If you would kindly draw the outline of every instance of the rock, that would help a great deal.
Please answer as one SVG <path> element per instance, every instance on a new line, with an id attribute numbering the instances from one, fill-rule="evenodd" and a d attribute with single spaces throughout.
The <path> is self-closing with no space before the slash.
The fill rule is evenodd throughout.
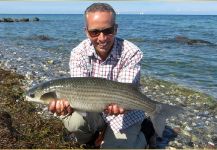
<path id="1" fill-rule="evenodd" d="M 33 20 L 34 21 L 38 21 L 41 20 L 37 17 L 34 17 Z"/>
<path id="2" fill-rule="evenodd" d="M 53 64 L 54 62 L 54 60 L 49 60 L 48 59 L 47 64 Z"/>
<path id="3" fill-rule="evenodd" d="M 3 22 L 13 22 L 15 21 L 11 18 L 3 18 Z"/>
<path id="4" fill-rule="evenodd" d="M 22 18 L 18 21 L 23 22 L 29 22 L 29 18 Z"/>
<path id="5" fill-rule="evenodd" d="M 190 131 L 192 130 L 192 128 L 188 126 L 187 127 L 186 125 L 185 130 Z"/>
<path id="6" fill-rule="evenodd" d="M 15 22 L 19 22 L 19 19 L 14 19 Z"/>
<path id="7" fill-rule="evenodd" d="M 208 45 L 214 45 L 214 44 L 208 41 L 199 39 L 191 39 L 187 37 L 183 36 L 176 36 L 175 39 L 177 42 L 185 43 L 189 45 L 205 45 L 203 44 Z"/>
<path id="8" fill-rule="evenodd" d="M 16 61 L 21 61 L 23 59 L 20 57 L 16 59 L 18 60 Z"/>
<path id="9" fill-rule="evenodd" d="M 29 18 L 19 18 L 21 19 L 15 18 L 3 18 L 1 19 L 0 17 L 0 22 L 29 22 L 30 20 Z M 34 17 L 32 20 L 33 21 L 38 21 L 41 20 L 37 17 Z"/>
<path id="10" fill-rule="evenodd" d="M 191 138 L 192 142 L 198 141 L 198 138 L 194 135 L 192 135 Z"/>
<path id="11" fill-rule="evenodd" d="M 183 130 L 181 131 L 183 135 L 185 135 L 189 137 L 191 137 L 191 136 L 190 132 Z"/>
<path id="12" fill-rule="evenodd" d="M 34 40 L 40 40 L 45 41 L 52 40 L 52 38 L 47 35 L 34 35 L 29 38 L 27 39 Z"/>

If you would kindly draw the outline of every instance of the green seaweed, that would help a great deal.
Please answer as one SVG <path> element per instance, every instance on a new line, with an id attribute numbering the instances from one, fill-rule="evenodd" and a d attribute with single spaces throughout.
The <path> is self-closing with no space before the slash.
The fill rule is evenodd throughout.
<path id="1" fill-rule="evenodd" d="M 26 79 L 22 76 L 12 72 L 0 69 L 0 108 L 1 108 L 0 112 L 7 112 L 11 117 L 13 130 L 9 130 L 8 135 L 4 134 L 7 128 L 1 129 L 4 126 L 0 126 L 0 148 L 78 148 L 76 143 L 64 141 L 64 134 L 68 134 L 63 125 L 61 121 L 55 118 L 44 119 L 35 111 L 37 107 L 33 104 L 25 101 L 22 96 L 24 92 L 22 88 L 22 81 Z M 11 135 L 14 136 L 13 140 L 11 139 Z M 8 141 L 5 140 L 7 135 L 8 137 Z M 15 137 L 14 132 L 18 133 Z"/>

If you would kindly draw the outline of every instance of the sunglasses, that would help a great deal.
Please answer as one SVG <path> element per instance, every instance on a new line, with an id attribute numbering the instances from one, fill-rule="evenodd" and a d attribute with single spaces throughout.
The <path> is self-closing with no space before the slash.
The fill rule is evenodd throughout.
<path id="1" fill-rule="evenodd" d="M 87 30 L 89 34 L 91 37 L 95 37 L 99 36 L 101 32 L 105 35 L 110 35 L 114 33 L 115 29 L 115 28 L 113 25 L 112 27 L 101 30 L 96 29 L 92 30 Z"/>

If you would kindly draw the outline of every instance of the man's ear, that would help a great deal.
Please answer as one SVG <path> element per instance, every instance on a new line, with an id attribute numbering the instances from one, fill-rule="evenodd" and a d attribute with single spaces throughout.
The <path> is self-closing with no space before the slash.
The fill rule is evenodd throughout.
<path id="1" fill-rule="evenodd" d="M 118 24 L 115 24 L 115 34 L 117 34 Z"/>
<path id="2" fill-rule="evenodd" d="M 89 38 L 89 33 L 88 35 L 87 27 L 84 27 L 84 31 L 87 37 Z"/>

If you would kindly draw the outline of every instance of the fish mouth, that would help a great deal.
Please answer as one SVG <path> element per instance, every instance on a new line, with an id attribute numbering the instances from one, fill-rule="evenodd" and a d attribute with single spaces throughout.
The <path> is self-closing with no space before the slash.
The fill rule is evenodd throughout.
<path id="1" fill-rule="evenodd" d="M 32 94 L 32 93 L 25 96 L 25 101 L 35 102 L 38 103 L 45 104 L 49 104 L 50 101 L 53 100 L 57 99 L 57 96 L 55 92 L 48 92 L 50 93 L 45 93 L 42 95 L 38 97 L 34 95 L 36 94 Z"/>
<path id="2" fill-rule="evenodd" d="M 40 99 L 34 98 L 28 95 L 26 95 L 24 100 L 26 101 L 33 102 L 41 103 L 42 101 Z"/>

